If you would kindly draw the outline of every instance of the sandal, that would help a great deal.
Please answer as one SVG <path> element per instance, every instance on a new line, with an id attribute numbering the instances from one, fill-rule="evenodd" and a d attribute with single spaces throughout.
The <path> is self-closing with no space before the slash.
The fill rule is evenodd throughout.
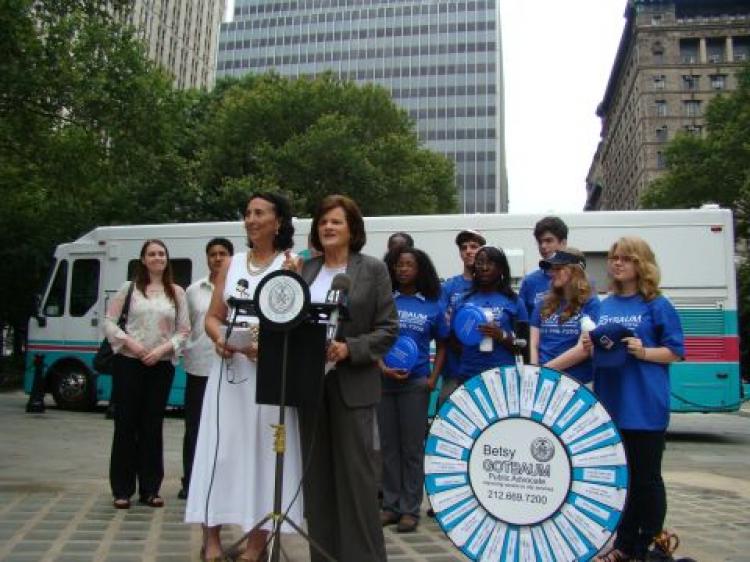
<path id="1" fill-rule="evenodd" d="M 128 509 L 131 507 L 131 503 L 129 498 L 125 498 L 124 497 L 120 498 L 115 498 L 113 501 L 113 507 L 116 509 Z"/>
<path id="2" fill-rule="evenodd" d="M 597 562 L 627 562 L 631 560 L 631 556 L 627 554 L 616 548 L 612 548 L 600 556 L 597 556 L 594 560 Z"/>
<path id="3" fill-rule="evenodd" d="M 164 505 L 164 500 L 159 495 L 155 494 L 151 494 L 139 497 L 139 504 L 145 505 L 154 508 L 162 508 Z"/>

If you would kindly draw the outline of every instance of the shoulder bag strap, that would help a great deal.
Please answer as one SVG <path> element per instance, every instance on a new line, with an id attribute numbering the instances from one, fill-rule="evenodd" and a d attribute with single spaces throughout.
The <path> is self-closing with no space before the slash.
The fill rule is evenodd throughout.
<path id="1" fill-rule="evenodd" d="M 134 282 L 131 282 L 125 299 L 117 325 L 122 329 L 125 330 L 128 318 L 129 311 L 132 295 L 134 288 Z"/>

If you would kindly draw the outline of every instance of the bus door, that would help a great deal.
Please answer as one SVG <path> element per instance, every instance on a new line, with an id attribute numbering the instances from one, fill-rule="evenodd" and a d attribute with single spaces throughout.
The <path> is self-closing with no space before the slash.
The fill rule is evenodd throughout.
<path id="1" fill-rule="evenodd" d="M 39 320 L 32 319 L 29 334 L 29 354 L 26 382 L 29 391 L 33 380 L 33 357 L 39 355 L 43 356 L 47 389 L 51 391 L 58 406 L 73 409 L 87 409 L 94 405 L 96 398 L 95 380 L 91 362 L 101 340 L 102 301 L 99 297 L 101 264 L 103 253 L 71 253 L 57 261 L 47 292 L 42 301 Z"/>

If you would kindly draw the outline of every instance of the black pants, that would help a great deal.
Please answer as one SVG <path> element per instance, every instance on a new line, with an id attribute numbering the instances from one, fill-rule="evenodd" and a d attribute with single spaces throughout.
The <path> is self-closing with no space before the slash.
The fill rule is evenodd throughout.
<path id="1" fill-rule="evenodd" d="M 202 408 L 204 394 L 208 377 L 194 375 L 187 372 L 184 405 L 185 432 L 183 440 L 183 473 L 182 486 L 184 490 L 188 490 L 190 481 L 195 450 L 199 431 Z"/>
<path id="2" fill-rule="evenodd" d="M 630 474 L 629 498 L 623 512 L 615 543 L 615 547 L 635 558 L 644 558 L 647 550 L 654 537 L 662 530 L 667 508 L 666 493 L 661 471 L 662 458 L 665 445 L 665 431 L 658 431 L 621 430 L 629 466 Z"/>
<path id="3" fill-rule="evenodd" d="M 174 366 L 168 361 L 160 361 L 154 366 L 146 366 L 139 360 L 117 354 L 114 359 L 113 372 L 113 398 L 116 404 L 114 420 L 114 432 L 110 463 L 110 482 L 114 498 L 129 498 L 135 491 L 137 478 L 139 495 L 144 496 L 158 494 L 163 478 L 163 446 L 162 429 L 165 409 L 174 373 Z"/>

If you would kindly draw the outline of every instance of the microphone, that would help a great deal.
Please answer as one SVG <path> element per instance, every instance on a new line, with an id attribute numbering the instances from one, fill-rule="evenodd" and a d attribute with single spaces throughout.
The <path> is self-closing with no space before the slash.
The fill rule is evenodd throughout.
<path id="1" fill-rule="evenodd" d="M 348 303 L 348 293 L 351 287 L 351 279 L 346 273 L 340 273 L 335 275 L 332 281 L 331 286 L 326 296 L 325 304 L 336 304 L 329 317 L 326 335 L 326 342 L 329 343 L 335 340 L 338 335 L 340 322 L 343 318 L 342 309 L 345 309 Z"/>

